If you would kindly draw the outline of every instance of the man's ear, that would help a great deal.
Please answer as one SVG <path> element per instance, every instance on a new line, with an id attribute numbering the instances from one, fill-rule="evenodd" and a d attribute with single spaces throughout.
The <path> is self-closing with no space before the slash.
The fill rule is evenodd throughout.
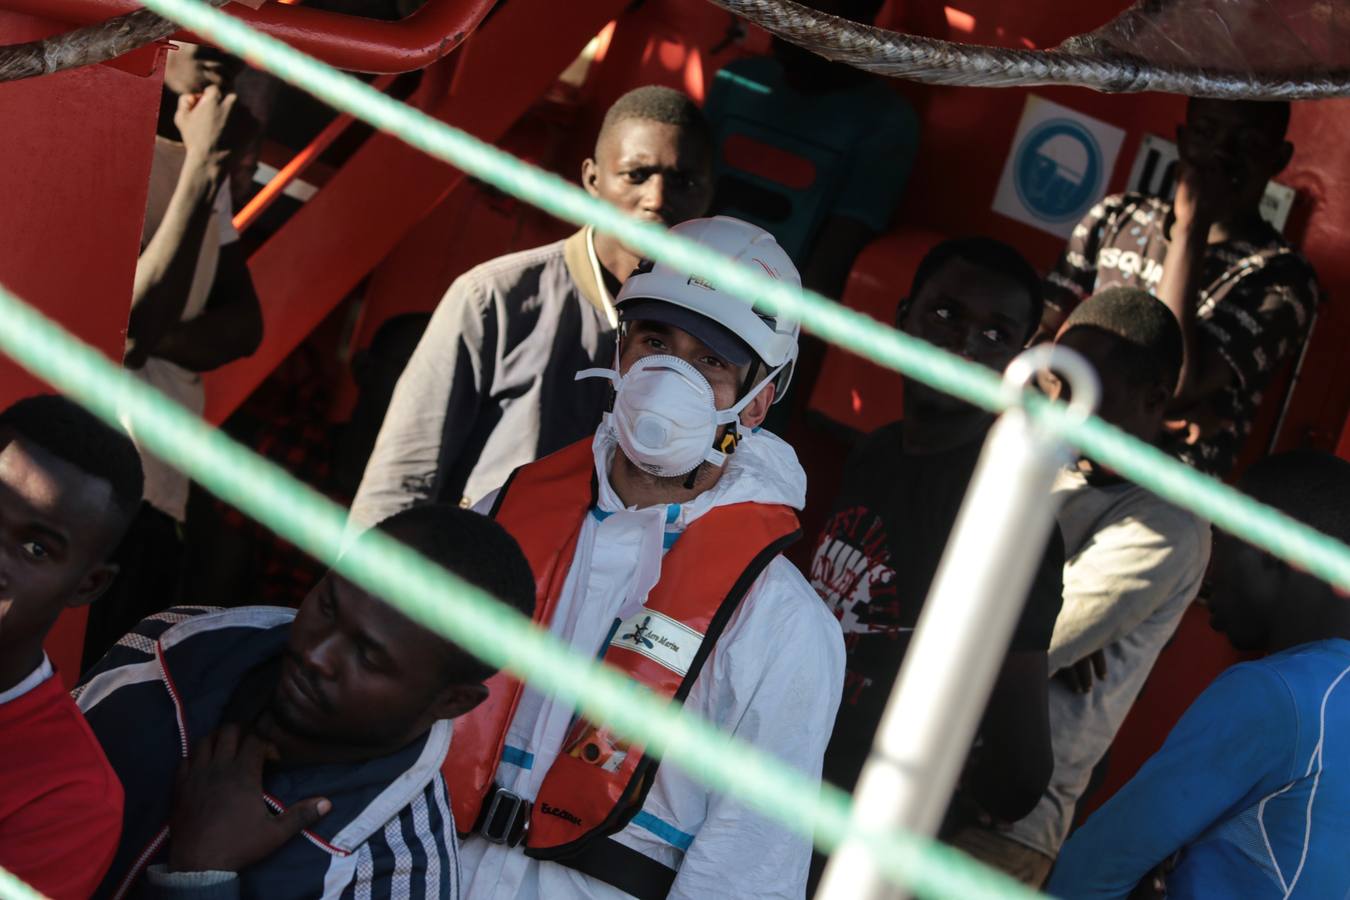
<path id="1" fill-rule="evenodd" d="M 911 302 L 909 297 L 902 298 L 897 306 L 895 317 L 895 327 L 898 329 L 903 329 L 905 320 L 908 314 L 910 308 Z"/>
<path id="2" fill-rule="evenodd" d="M 88 605 L 93 602 L 106 592 L 115 579 L 119 571 L 119 567 L 113 563 L 101 563 L 87 572 L 81 580 L 71 598 L 67 601 L 66 606 L 70 608 L 76 608 Z"/>
<path id="3" fill-rule="evenodd" d="M 776 384 L 770 383 L 761 390 L 741 412 L 739 421 L 745 428 L 750 429 L 758 427 L 767 416 L 776 394 Z"/>
<path id="4" fill-rule="evenodd" d="M 451 684 L 441 691 L 433 705 L 432 711 L 434 719 L 454 719 L 469 712 L 487 699 L 489 692 L 487 686 L 481 682 L 474 684 Z"/>
<path id="5" fill-rule="evenodd" d="M 599 172 L 598 166 L 594 158 L 588 157 L 583 161 L 581 175 L 582 184 L 585 190 L 593 197 L 598 197 L 598 188 L 597 183 Z"/>

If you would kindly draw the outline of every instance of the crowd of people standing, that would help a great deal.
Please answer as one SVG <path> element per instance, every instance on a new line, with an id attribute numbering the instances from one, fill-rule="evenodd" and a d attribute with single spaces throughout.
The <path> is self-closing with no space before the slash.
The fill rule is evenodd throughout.
<path id="1" fill-rule="evenodd" d="M 803 897 L 826 863 L 801 834 L 621 738 L 537 686 L 497 672 L 334 572 L 313 572 L 290 607 L 247 597 L 227 608 L 184 604 L 186 478 L 71 402 L 38 395 L 0 414 L 0 864 L 55 898 L 421 897 L 489 899 Z M 917 382 L 906 384 L 903 419 L 857 437 L 823 528 L 801 534 L 809 481 L 793 447 L 776 433 L 789 387 L 812 374 L 800 351 L 800 328 L 695 273 L 643 258 L 616 238 L 587 226 L 564 240 L 490 260 L 456 277 L 429 320 L 417 319 L 376 387 L 363 473 L 342 455 L 354 539 L 375 528 L 504 601 L 570 646 L 811 778 L 854 789 L 994 416 Z M 1343 897 L 1350 779 L 1339 742 L 1350 727 L 1350 607 L 1341 593 L 1084 457 L 1063 468 L 1052 487 L 1058 525 L 1038 559 L 1014 632 L 972 745 L 938 838 L 1025 883 L 1063 897 Z M 1271 375 L 1304 343 L 1320 296 L 1313 268 L 1258 212 L 1263 190 L 1291 159 L 1287 104 L 1192 100 L 1177 135 L 1182 160 L 1175 198 L 1107 196 L 1078 225 L 1058 264 L 1043 277 L 1013 246 L 979 235 L 937 241 L 895 296 L 897 329 L 996 372 L 1039 340 L 1075 351 L 1099 373 L 1102 419 L 1212 476 L 1230 474 Z M 610 107 L 579 177 L 590 195 L 790 287 L 838 293 L 858 250 L 885 227 L 914 157 L 913 116 L 893 93 L 883 104 L 870 80 L 778 43 L 773 55 L 727 72 L 704 109 L 673 88 L 638 87 Z M 124 365 L 189 408 L 202 409 L 201 373 L 254 352 L 262 335 L 259 306 L 232 228 L 230 182 L 258 125 L 231 86 L 242 64 L 203 47 L 171 53 Z M 1204 691 L 1151 760 L 1085 823 L 1079 813 L 1116 735 L 1206 577 L 1214 627 L 1257 658 L 1230 669 Z M 1350 464 L 1316 451 L 1270 456 L 1243 473 L 1242 490 L 1341 541 L 1350 541 Z M 795 194 L 777 220 L 724 147 L 746 136 L 814 128 L 833 116 L 820 189 Z M 42 646 L 62 609 L 92 607 L 80 684 L 67 695 Z M 1047 370 L 1036 386 L 1052 399 L 1067 399 L 1068 383 Z M 811 550 L 801 570 L 783 552 L 803 537 Z M 861 107 L 876 112 L 875 129 L 850 127 Z"/>

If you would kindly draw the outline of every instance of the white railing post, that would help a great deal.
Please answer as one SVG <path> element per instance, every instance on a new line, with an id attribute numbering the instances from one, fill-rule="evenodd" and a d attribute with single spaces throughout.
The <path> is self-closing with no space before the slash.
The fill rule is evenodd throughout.
<path id="1" fill-rule="evenodd" d="M 1059 469 L 1071 459 L 1065 445 L 1033 422 L 1020 405 L 1012 405 L 991 429 L 875 737 L 873 748 L 855 791 L 854 820 L 870 829 L 899 828 L 928 837 L 936 834 L 960 774 L 1055 519 L 1050 490 Z M 1051 367 L 1070 384 L 1073 409 L 1085 417 L 1095 408 L 1099 391 L 1096 375 L 1085 360 L 1065 348 L 1041 345 L 1021 354 L 1008 368 L 1003 382 L 1011 397 L 1021 397 L 1026 384 L 1037 371 Z M 834 852 L 816 900 L 889 900 L 903 895 L 883 880 L 875 863 L 860 843 L 850 841 Z"/>

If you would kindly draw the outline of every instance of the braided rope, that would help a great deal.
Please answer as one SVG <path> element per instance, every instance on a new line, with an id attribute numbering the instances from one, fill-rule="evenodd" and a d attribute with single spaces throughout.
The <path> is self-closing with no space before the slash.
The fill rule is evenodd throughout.
<path id="1" fill-rule="evenodd" d="M 0 287 L 0 351 L 112 423 L 131 422 L 149 450 L 169 460 L 211 491 L 318 558 L 335 561 L 336 570 L 413 619 L 487 661 L 498 664 L 664 758 L 677 762 L 713 790 L 724 792 L 829 850 L 846 840 L 861 842 L 893 883 L 907 885 L 920 897 L 1004 900 L 1031 898 L 1032 891 L 940 844 L 852 819 L 846 795 L 733 738 L 671 704 L 549 633 L 376 530 L 344 552 L 345 511 L 206 425 Z M 643 254 L 714 280 L 732 294 L 754 299 L 775 312 L 793 317 L 825 339 L 976 405 L 1000 410 L 1011 401 L 995 374 L 809 292 L 798 292 L 651 224 L 635 220 L 596 198 L 323 64 L 196 0 L 143 0 L 194 31 L 350 114 L 567 221 L 592 225 Z M 1057 404 L 1032 396 L 1025 401 L 1036 423 L 1153 492 L 1202 515 L 1235 536 L 1255 544 L 1338 586 L 1350 588 L 1350 548 L 1203 476 L 1096 419 L 1083 421 Z M 0 897 L 31 900 L 33 893 L 0 872 Z"/>
<path id="2" fill-rule="evenodd" d="M 869 26 L 819 12 L 791 0 L 709 0 L 715 5 L 745 18 L 772 33 L 827 58 L 878 74 L 933 84 L 990 87 L 1049 85 L 1075 85 L 1109 93 L 1154 91 L 1220 99 L 1301 100 L 1350 96 L 1350 70 L 1309 70 L 1306 74 L 1266 76 L 1245 72 L 1210 71 L 1196 67 L 1160 67 L 1135 57 L 1109 53 L 1103 44 L 1089 37 L 1072 38 L 1056 50 L 1033 50 L 996 48 L 915 36 Z"/>
<path id="3" fill-rule="evenodd" d="M 99 23 L 35 41 L 0 47 L 0 83 L 42 76 L 74 68 L 105 62 L 170 36 L 179 30 L 179 26 L 149 10 L 141 9 Z M 222 6 L 230 0 L 206 0 L 213 6 Z"/>

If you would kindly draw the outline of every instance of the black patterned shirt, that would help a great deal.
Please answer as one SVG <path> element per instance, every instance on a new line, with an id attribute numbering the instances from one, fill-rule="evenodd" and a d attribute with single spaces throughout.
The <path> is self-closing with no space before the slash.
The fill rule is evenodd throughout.
<path id="1" fill-rule="evenodd" d="M 1198 350 L 1215 349 L 1231 368 L 1235 378 L 1213 400 L 1214 410 L 1225 425 L 1211 437 L 1178 453 L 1184 461 L 1203 471 L 1223 477 L 1231 469 L 1250 430 L 1263 393 L 1280 364 L 1305 342 L 1321 292 L 1311 264 L 1269 225 L 1256 240 L 1232 240 L 1208 245 L 1202 262 L 1200 298 L 1196 316 Z M 1134 194 L 1110 196 L 1094 207 L 1076 227 L 1061 259 L 1046 280 L 1047 305 L 1067 313 L 1083 299 L 1110 287 L 1129 286 L 1155 292 L 1162 278 L 1167 250 L 1166 224 L 1172 205 L 1160 199 Z"/>

